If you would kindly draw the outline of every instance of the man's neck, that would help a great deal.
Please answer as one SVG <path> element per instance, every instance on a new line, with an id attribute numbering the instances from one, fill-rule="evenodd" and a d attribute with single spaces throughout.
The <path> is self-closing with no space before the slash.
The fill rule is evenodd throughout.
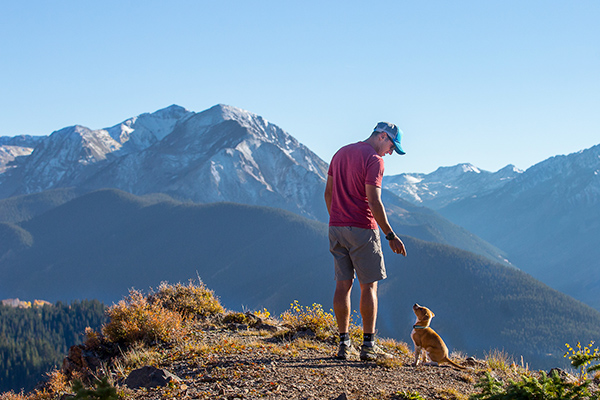
<path id="1" fill-rule="evenodd" d="M 378 148 L 379 144 L 379 141 L 378 141 L 376 136 L 370 136 L 369 138 L 363 141 L 363 142 L 368 144 L 379 154 Z"/>

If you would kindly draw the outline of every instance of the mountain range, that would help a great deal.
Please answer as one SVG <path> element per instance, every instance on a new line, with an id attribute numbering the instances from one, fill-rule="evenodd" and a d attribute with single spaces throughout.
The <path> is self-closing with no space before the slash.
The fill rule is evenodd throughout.
<path id="1" fill-rule="evenodd" d="M 323 200 L 327 163 L 283 130 L 259 116 L 231 106 L 219 105 L 198 113 L 174 105 L 150 114 L 142 114 L 106 129 L 93 130 L 82 126 L 67 127 L 44 137 L 0 137 L 2 159 L 0 179 L 0 298 L 42 298 L 49 301 L 94 298 L 109 302 L 118 300 L 128 288 L 157 286 L 161 280 L 182 281 L 199 276 L 222 297 L 226 307 L 270 308 L 278 312 L 293 300 L 330 304 L 331 257 L 328 253 L 326 231 L 327 212 Z M 440 328 L 449 332 L 448 342 L 465 351 L 481 352 L 493 348 L 507 348 L 543 363 L 562 355 L 563 343 L 590 340 L 599 327 L 598 312 L 546 286 L 523 271 L 593 306 L 597 290 L 599 221 L 597 202 L 598 146 L 573 155 L 556 157 L 522 172 L 511 165 L 493 174 L 467 164 L 441 168 L 431 174 L 408 174 L 384 178 L 383 198 L 391 224 L 404 239 L 410 255 L 405 261 L 387 252 L 389 278 L 381 286 L 381 334 L 404 339 L 413 317 L 410 307 L 415 301 L 433 308 Z M 477 315 L 477 327 L 464 331 L 473 315 Z M 559 244 L 560 255 L 543 247 L 548 246 Z"/>
<path id="2" fill-rule="evenodd" d="M 415 204 L 419 204 L 436 210 L 440 209 L 456 201 L 489 193 L 524 173 L 513 165 L 509 165 L 494 173 L 480 169 L 471 164 L 464 163 L 449 167 L 441 167 L 429 174 L 417 173 L 406 173 L 390 176 L 384 176 L 383 183 L 384 187 L 400 197 Z"/>
<path id="3" fill-rule="evenodd" d="M 522 172 L 510 165 L 495 173 L 480 170 L 469 164 L 463 164 L 453 167 L 440 168 L 431 174 L 403 174 L 384 178 L 384 187 L 407 200 L 433 208 L 440 214 L 504 251 L 514 265 L 553 287 L 600 310 L 600 199 L 600 144 L 572 154 L 553 157 L 537 164 Z"/>
<path id="4" fill-rule="evenodd" d="M 0 177 L 0 197 L 4 198 L 57 188 L 74 187 L 91 190 L 107 187 L 116 188 L 140 195 L 159 192 L 178 198 L 202 203 L 234 200 L 239 203 L 262 205 L 267 204 L 313 218 L 326 219 L 326 210 L 322 198 L 322 185 L 326 174 L 327 164 L 294 138 L 275 125 L 252 113 L 230 106 L 218 105 L 199 113 L 190 112 L 181 107 L 174 105 L 150 114 L 143 114 L 106 129 L 94 130 L 81 126 L 73 126 L 56 131 L 36 143 L 31 154 L 18 157 Z"/>
<path id="5" fill-rule="evenodd" d="M 197 114 L 174 105 L 150 114 L 142 114 L 106 129 L 92 130 L 82 126 L 67 127 L 42 138 L 3 138 L 4 146 L 19 144 L 25 149 L 24 154 L 5 164 L 5 172 L 0 174 L 0 197 L 8 201 L 0 210 L 0 221 L 15 222 L 44 211 L 43 203 L 35 197 L 49 190 L 62 190 L 62 199 L 67 200 L 78 194 L 103 188 L 116 188 L 137 195 L 164 193 L 178 200 L 206 203 L 224 201 L 281 208 L 326 223 L 328 216 L 323 197 L 328 164 L 280 128 L 257 115 L 231 106 L 218 105 Z M 398 231 L 421 239 L 450 245 L 486 256 L 495 261 L 506 262 L 506 255 L 500 250 L 446 219 L 431 209 L 414 205 L 386 191 L 384 196 L 392 222 Z M 37 206 L 36 210 L 26 208 L 31 201 Z M 13 210 L 2 218 L 2 210 Z M 46 198 L 56 201 L 58 197 L 54 194 Z"/>

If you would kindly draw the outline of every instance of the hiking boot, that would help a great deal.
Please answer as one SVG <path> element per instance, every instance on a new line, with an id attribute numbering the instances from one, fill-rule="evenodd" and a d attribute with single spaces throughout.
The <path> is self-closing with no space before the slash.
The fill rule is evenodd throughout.
<path id="1" fill-rule="evenodd" d="M 362 345 L 360 355 L 360 359 L 363 361 L 374 361 L 381 358 L 386 359 L 390 359 L 394 357 L 384 351 L 377 345 L 372 346 L 368 346 Z"/>
<path id="2" fill-rule="evenodd" d="M 358 355 L 358 351 L 351 345 L 353 344 L 347 345 L 343 343 L 340 343 L 338 351 L 336 358 L 340 360 L 347 360 L 352 356 L 356 356 Z"/>

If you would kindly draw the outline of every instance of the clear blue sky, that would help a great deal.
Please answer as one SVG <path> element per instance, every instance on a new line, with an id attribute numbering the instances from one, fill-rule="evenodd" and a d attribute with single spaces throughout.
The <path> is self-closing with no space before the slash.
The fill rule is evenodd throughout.
<path id="1" fill-rule="evenodd" d="M 79 124 L 95 129 L 112 126 L 130 117 L 176 104 L 197 112 L 221 103 L 249 110 L 280 126 L 328 162 L 339 146 L 366 138 L 378 120 L 394 122 L 404 130 L 406 156 L 386 157 L 386 174 L 433 171 L 438 167 L 467 162 L 492 172 L 512 163 L 523 170 L 551 156 L 578 151 L 600 143 L 600 1 L 529 0 L 431 1 L 178 1 L 0 1 L 0 135 L 46 135 L 63 127 Z"/>

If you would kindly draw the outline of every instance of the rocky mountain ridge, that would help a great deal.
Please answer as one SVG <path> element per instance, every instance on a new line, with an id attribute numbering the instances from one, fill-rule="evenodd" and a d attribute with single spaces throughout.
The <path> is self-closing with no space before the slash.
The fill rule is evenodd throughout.
<path id="1" fill-rule="evenodd" d="M 143 114 L 106 129 L 94 130 L 80 126 L 67 127 L 41 139 L 29 156 L 23 157 L 18 164 L 7 161 L 5 172 L 0 175 L 0 197 L 8 197 L 64 187 L 77 187 L 91 190 L 106 187 L 118 188 L 139 195 L 161 191 L 177 198 L 200 202 L 233 201 L 248 204 L 271 205 L 317 219 L 325 218 L 326 211 L 322 199 L 327 164 L 307 148 L 280 128 L 257 115 L 231 106 L 218 105 L 199 113 L 190 112 L 181 107 L 174 105 L 150 114 Z"/>
<path id="2" fill-rule="evenodd" d="M 62 200 L 66 201 L 77 195 L 105 187 L 116 188 L 135 194 L 164 193 L 177 199 L 199 203 L 208 203 L 224 201 L 281 208 L 326 223 L 328 216 L 323 199 L 327 164 L 285 131 L 257 115 L 234 107 L 218 105 L 197 114 L 174 105 L 150 114 L 143 114 L 106 129 L 93 130 L 80 126 L 67 127 L 39 140 L 30 156 L 20 157 L 0 178 L 0 197 L 13 196 L 0 201 L 0 221 L 15 222 L 43 211 Z M 426 240 L 454 246 L 486 256 L 495 261 L 507 262 L 501 251 L 428 209 L 412 205 L 384 190 L 383 194 L 392 223 L 400 232 Z M 4 142 L 14 144 L 17 138 L 7 138 Z M 26 205 L 37 203 L 35 210 Z"/>
<path id="3" fill-rule="evenodd" d="M 464 163 L 449 167 L 441 167 L 429 174 L 417 173 L 407 173 L 391 176 L 384 176 L 383 187 L 389 190 L 403 199 L 435 209 L 439 209 L 458 200 L 488 193 L 502 186 L 524 173 L 513 165 L 509 165 L 493 173 L 488 171 L 482 170 L 468 163 Z"/>

